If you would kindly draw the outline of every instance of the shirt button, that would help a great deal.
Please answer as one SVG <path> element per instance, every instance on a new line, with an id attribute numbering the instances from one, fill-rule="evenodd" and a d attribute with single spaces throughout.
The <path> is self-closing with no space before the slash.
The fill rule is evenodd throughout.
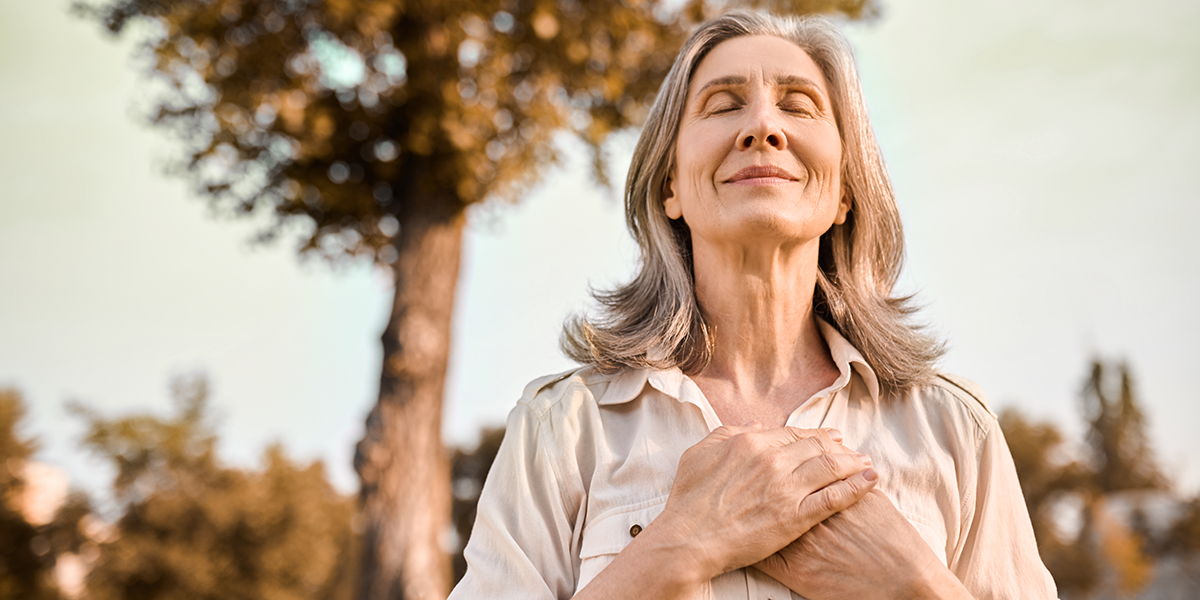
<path id="1" fill-rule="evenodd" d="M 643 528 L 638 524 L 634 524 L 629 531 L 631 537 L 636 537 L 641 532 Z"/>

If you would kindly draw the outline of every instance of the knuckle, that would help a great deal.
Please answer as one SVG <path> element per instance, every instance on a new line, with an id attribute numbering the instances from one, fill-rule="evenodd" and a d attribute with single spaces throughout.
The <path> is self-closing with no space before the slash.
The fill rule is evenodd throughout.
<path id="1" fill-rule="evenodd" d="M 818 495 L 816 506 L 821 514 L 826 514 L 836 512 L 840 506 L 838 503 L 840 497 L 833 487 L 826 487 Z"/>
<path id="2" fill-rule="evenodd" d="M 825 489 L 826 493 L 827 501 L 831 511 L 839 511 L 845 508 L 852 503 L 853 496 L 848 486 L 840 485 L 834 485 Z"/>
<path id="3" fill-rule="evenodd" d="M 754 464 L 764 470 L 775 470 L 780 466 L 781 460 L 780 456 L 776 453 L 772 452 L 762 452 L 754 455 Z"/>
<path id="4" fill-rule="evenodd" d="M 829 477 L 837 477 L 840 473 L 839 463 L 832 454 L 825 453 L 818 456 L 819 466 L 822 472 Z"/>
<path id="5" fill-rule="evenodd" d="M 852 503 L 852 499 L 862 496 L 863 488 L 861 477 L 850 477 L 843 481 L 844 485 L 838 487 L 842 487 L 842 494 L 846 497 L 847 504 Z"/>
<path id="6" fill-rule="evenodd" d="M 801 441 L 816 434 L 817 432 L 813 430 L 794 427 L 789 426 L 787 429 L 794 441 Z"/>
<path id="7" fill-rule="evenodd" d="M 743 433 L 734 436 L 730 438 L 729 443 L 734 451 L 739 452 L 750 452 L 754 450 L 757 444 L 755 439 L 753 436 Z"/>

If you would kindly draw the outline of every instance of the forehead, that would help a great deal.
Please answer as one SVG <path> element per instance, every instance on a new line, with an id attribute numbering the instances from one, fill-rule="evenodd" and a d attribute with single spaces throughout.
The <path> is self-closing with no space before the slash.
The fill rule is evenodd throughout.
<path id="1" fill-rule="evenodd" d="M 816 84 L 824 94 L 828 94 L 828 85 L 824 74 L 807 52 L 791 41 L 779 37 L 764 35 L 736 37 L 722 42 L 713 48 L 702 60 L 695 71 L 689 85 L 688 96 L 692 96 L 707 83 L 715 79 L 732 76 L 737 76 L 752 81 L 774 82 L 786 78 L 790 79 L 797 78 L 810 80 Z"/>

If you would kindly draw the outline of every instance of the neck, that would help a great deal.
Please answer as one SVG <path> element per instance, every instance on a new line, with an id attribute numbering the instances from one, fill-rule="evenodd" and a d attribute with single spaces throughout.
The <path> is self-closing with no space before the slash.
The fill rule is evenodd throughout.
<path id="1" fill-rule="evenodd" d="M 712 362 L 696 379 L 706 394 L 720 389 L 743 402 L 749 398 L 800 403 L 809 397 L 803 393 L 815 393 L 836 378 L 837 371 L 818 327 L 813 308 L 813 296 L 816 284 L 818 239 L 793 247 L 725 247 L 699 246 L 694 249 L 694 268 L 697 297 L 716 339 Z"/>

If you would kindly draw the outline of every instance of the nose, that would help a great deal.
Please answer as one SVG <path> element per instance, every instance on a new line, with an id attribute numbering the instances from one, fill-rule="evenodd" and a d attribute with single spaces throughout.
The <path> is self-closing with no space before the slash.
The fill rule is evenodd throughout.
<path id="1" fill-rule="evenodd" d="M 754 110 L 748 111 L 746 123 L 737 140 L 738 150 L 749 150 L 758 147 L 769 147 L 776 150 L 783 150 L 787 148 L 787 138 L 774 111 L 775 107 L 761 101 Z"/>

